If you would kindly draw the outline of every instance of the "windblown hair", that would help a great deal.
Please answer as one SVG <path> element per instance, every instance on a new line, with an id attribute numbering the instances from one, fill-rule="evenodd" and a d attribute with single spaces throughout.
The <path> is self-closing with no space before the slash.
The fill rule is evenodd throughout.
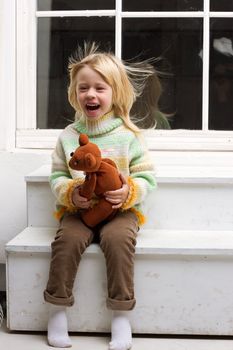
<path id="1" fill-rule="evenodd" d="M 3 310 L 1 304 L 0 305 L 0 328 L 3 321 L 4 313 L 3 315 Z"/>
<path id="2" fill-rule="evenodd" d="M 145 88 L 149 81 L 155 82 L 156 94 L 153 99 L 153 105 L 158 109 L 158 101 L 161 94 L 161 86 L 156 72 L 153 66 L 149 60 L 136 63 L 125 63 L 110 52 L 101 52 L 95 43 L 89 44 L 85 42 L 83 49 L 80 46 L 74 56 L 70 57 L 68 68 L 70 76 L 70 84 L 68 90 L 68 98 L 70 103 L 76 112 L 76 118 L 80 118 L 82 111 L 77 99 L 76 93 L 77 77 L 79 70 L 87 65 L 101 75 L 104 80 L 112 89 L 113 99 L 112 104 L 115 115 L 120 117 L 128 128 L 135 132 L 139 132 L 139 128 L 135 124 L 130 118 L 130 112 L 133 105 L 137 98 L 142 95 Z"/>

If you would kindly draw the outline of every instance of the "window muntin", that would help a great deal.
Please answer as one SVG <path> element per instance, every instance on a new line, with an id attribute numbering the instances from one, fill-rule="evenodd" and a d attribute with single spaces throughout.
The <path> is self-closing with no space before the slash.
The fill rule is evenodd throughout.
<path id="1" fill-rule="evenodd" d="M 163 73 L 161 77 L 163 92 L 160 102 L 160 109 L 165 114 L 170 116 L 167 118 L 156 113 L 157 129 L 181 129 L 200 130 L 202 126 L 202 61 L 199 55 L 202 47 L 202 18 L 122 18 L 122 58 L 128 60 L 133 58 L 142 59 L 153 57 L 163 57 L 155 67 Z M 67 100 L 68 76 L 67 72 L 68 58 L 75 50 L 78 44 L 82 44 L 86 40 L 102 43 L 102 48 L 114 50 L 114 19 L 107 17 L 100 18 L 96 17 L 80 18 L 70 17 L 63 18 L 57 17 L 51 18 L 38 18 L 38 53 L 37 94 L 37 127 L 41 129 L 62 129 L 73 120 L 74 112 Z M 145 104 L 139 100 L 135 105 L 132 112 L 139 120 L 139 127 L 146 128 L 152 126 L 148 118 L 141 120 L 144 114 Z"/>

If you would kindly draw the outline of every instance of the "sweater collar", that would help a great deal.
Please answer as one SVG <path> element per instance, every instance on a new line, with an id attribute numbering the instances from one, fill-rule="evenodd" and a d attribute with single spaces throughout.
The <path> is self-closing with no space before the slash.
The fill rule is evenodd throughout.
<path id="1" fill-rule="evenodd" d="M 112 111 L 95 120 L 92 120 L 83 116 L 81 116 L 79 120 L 75 123 L 75 127 L 78 132 L 87 134 L 89 136 L 95 136 L 107 133 L 120 126 L 123 122 L 121 118 L 117 117 L 114 116 L 114 112 Z"/>

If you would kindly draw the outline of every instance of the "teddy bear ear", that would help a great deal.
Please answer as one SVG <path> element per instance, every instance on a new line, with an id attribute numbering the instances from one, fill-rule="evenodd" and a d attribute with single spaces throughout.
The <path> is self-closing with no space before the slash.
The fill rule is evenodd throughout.
<path id="1" fill-rule="evenodd" d="M 89 141 L 88 136 L 85 134 L 80 134 L 79 138 L 79 142 L 80 146 L 86 145 Z"/>
<path id="2" fill-rule="evenodd" d="M 90 169 L 96 166 L 96 162 L 97 163 L 95 158 L 91 153 L 87 153 L 85 156 L 85 166 L 89 169 Z"/>

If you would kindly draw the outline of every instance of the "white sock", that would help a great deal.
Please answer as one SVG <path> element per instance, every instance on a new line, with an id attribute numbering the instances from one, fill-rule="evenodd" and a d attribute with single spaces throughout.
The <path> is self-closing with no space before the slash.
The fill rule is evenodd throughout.
<path id="1" fill-rule="evenodd" d="M 70 347 L 72 346 L 71 341 L 68 335 L 68 328 L 66 312 L 66 308 L 67 307 L 50 304 L 50 308 L 48 326 L 48 342 L 50 346 L 63 348 Z"/>
<path id="2" fill-rule="evenodd" d="M 131 348 L 132 344 L 132 335 L 130 323 L 127 316 L 129 312 L 125 311 L 113 311 L 111 329 L 111 341 L 109 344 L 109 349 L 112 350 L 127 350 Z"/>

